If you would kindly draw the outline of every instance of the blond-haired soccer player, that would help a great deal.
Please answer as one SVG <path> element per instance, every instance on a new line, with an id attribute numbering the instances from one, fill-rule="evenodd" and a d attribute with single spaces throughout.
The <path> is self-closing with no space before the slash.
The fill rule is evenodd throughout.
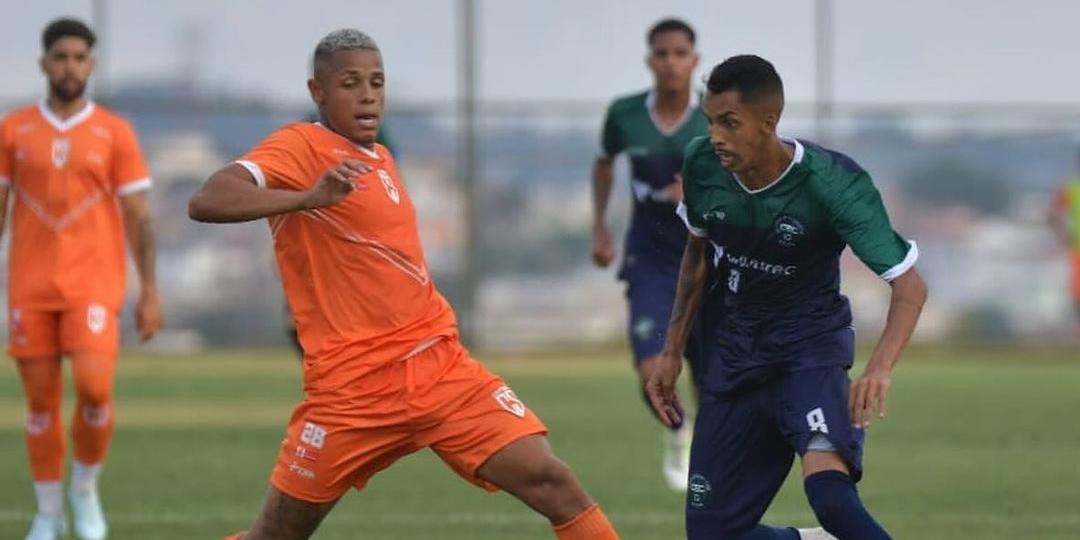
<path id="1" fill-rule="evenodd" d="M 9 113 L 0 123 L 0 225 L 5 221 L 9 196 L 13 199 L 9 278 L 9 354 L 16 359 L 27 398 L 26 440 L 39 508 L 26 540 L 51 540 L 65 534 L 62 487 L 65 441 L 60 416 L 62 389 L 62 355 L 70 357 L 78 401 L 73 421 L 74 462 L 69 494 L 77 536 L 84 539 L 104 539 L 107 529 L 96 488 L 96 479 L 104 461 L 113 430 L 113 380 L 119 346 L 118 317 L 125 291 L 125 233 L 132 250 L 142 287 L 136 310 L 137 328 L 143 340 L 149 339 L 161 326 L 162 312 L 155 279 L 154 248 L 147 194 L 151 181 L 131 124 L 83 96 L 93 65 L 94 34 L 84 23 L 73 19 L 58 19 L 43 30 L 41 68 L 49 84 L 48 96 L 39 103 Z"/>
<path id="2" fill-rule="evenodd" d="M 415 211 L 390 152 L 374 141 L 383 114 L 385 73 L 379 48 L 368 35 L 349 29 L 331 32 L 316 46 L 309 91 L 320 112 L 320 122 L 290 124 L 273 133 L 235 163 L 213 174 L 189 203 L 192 219 L 211 222 L 236 222 L 268 218 L 282 280 L 304 350 L 304 399 L 295 409 L 282 444 L 265 505 L 249 532 L 233 536 L 248 539 L 307 539 L 348 488 L 362 488 L 373 475 L 407 454 L 430 447 L 462 478 L 488 490 L 504 489 L 549 519 L 560 540 L 615 540 L 617 533 L 568 468 L 553 455 L 546 438 L 546 428 L 504 382 L 471 357 L 459 340 L 454 314 L 431 280 L 420 246 Z"/>

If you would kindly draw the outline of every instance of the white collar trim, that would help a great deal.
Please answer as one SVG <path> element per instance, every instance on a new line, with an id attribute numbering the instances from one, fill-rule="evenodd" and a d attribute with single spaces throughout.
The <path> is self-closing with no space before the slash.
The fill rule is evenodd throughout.
<path id="1" fill-rule="evenodd" d="M 361 145 L 357 144 L 322 124 L 323 123 L 317 121 L 312 123 L 330 132 L 344 140 L 352 146 L 366 155 L 374 159 L 379 159 L 380 157 L 378 153 L 373 149 L 369 149 Z"/>
<path id="2" fill-rule="evenodd" d="M 781 174 L 774 180 L 765 186 L 754 190 L 749 189 L 737 175 L 733 174 L 739 186 L 743 188 L 748 194 L 755 194 L 763 192 L 771 188 L 781 182 L 792 169 L 797 164 L 801 162 L 804 156 L 805 150 L 803 146 L 797 139 L 780 136 L 779 139 L 794 146 L 794 152 L 792 160 Z"/>
<path id="3" fill-rule="evenodd" d="M 655 110 L 657 99 L 657 95 L 655 87 L 650 89 L 647 95 L 645 104 L 651 121 L 659 132 L 665 136 L 670 136 L 682 128 L 684 124 L 688 121 L 694 111 L 699 105 L 699 96 L 692 86 L 689 90 L 689 100 L 686 109 L 678 121 L 669 129 L 665 129 L 661 124 L 656 114 Z"/>
<path id="4" fill-rule="evenodd" d="M 45 98 L 41 98 L 38 103 L 39 111 L 43 118 L 58 131 L 65 132 L 73 128 L 86 120 L 91 116 L 95 109 L 95 104 L 89 100 L 82 110 L 65 120 L 60 119 L 49 107 Z"/>

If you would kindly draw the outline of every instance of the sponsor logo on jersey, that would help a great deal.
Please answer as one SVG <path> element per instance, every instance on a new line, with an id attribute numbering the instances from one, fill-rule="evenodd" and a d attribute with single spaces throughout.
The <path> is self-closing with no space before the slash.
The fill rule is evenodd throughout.
<path id="1" fill-rule="evenodd" d="M 509 412 L 519 417 L 525 417 L 526 408 L 522 401 L 516 395 L 510 387 L 504 385 L 499 388 L 493 393 L 493 397 L 499 404 L 503 408 Z"/>
<path id="2" fill-rule="evenodd" d="M 703 215 L 703 219 L 705 222 L 714 221 L 724 221 L 726 218 L 726 212 L 723 210 L 716 209 L 718 210 L 712 210 L 708 212 Z"/>
<path id="3" fill-rule="evenodd" d="M 805 234 L 805 228 L 800 221 L 790 216 L 784 215 L 779 218 L 774 225 L 774 231 L 777 242 L 781 245 L 787 247 L 794 247 Z"/>
<path id="4" fill-rule="evenodd" d="M 725 258 L 730 265 L 746 269 L 758 270 L 776 276 L 790 276 L 794 274 L 797 269 L 797 265 L 784 265 L 766 262 L 743 255 L 736 255 L 728 251 L 725 254 Z"/>

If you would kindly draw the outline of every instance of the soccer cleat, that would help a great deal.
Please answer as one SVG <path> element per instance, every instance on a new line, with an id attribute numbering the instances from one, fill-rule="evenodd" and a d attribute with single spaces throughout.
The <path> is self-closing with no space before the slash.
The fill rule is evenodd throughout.
<path id="1" fill-rule="evenodd" d="M 62 515 L 52 516 L 44 515 L 39 513 L 35 516 L 30 529 L 24 540 L 57 540 L 67 535 L 67 523 Z"/>
<path id="2" fill-rule="evenodd" d="M 800 540 L 838 540 L 822 528 L 818 527 L 819 528 L 807 529 L 797 529 Z"/>
<path id="3" fill-rule="evenodd" d="M 680 492 L 685 492 L 688 486 L 690 449 L 692 438 L 692 428 L 690 423 L 685 423 L 677 431 L 667 431 L 664 451 L 663 466 L 663 473 L 665 481 L 670 489 Z"/>
<path id="4" fill-rule="evenodd" d="M 95 489 L 85 494 L 78 494 L 73 491 L 69 491 L 69 499 L 73 516 L 73 527 L 77 536 L 81 540 L 105 540 L 107 533 L 107 527 L 98 495 Z"/>

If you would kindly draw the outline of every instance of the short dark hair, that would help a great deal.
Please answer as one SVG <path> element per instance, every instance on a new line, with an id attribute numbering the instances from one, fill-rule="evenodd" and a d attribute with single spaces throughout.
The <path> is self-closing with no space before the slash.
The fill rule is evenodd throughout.
<path id="1" fill-rule="evenodd" d="M 78 19 L 70 18 L 59 18 L 49 23 L 44 30 L 42 34 L 42 40 L 43 50 L 47 52 L 59 39 L 66 37 L 75 37 L 83 39 L 87 44 L 88 48 L 93 48 L 96 42 L 96 37 L 93 31 L 84 23 Z"/>
<path id="2" fill-rule="evenodd" d="M 783 104 L 783 85 L 780 77 L 771 63 L 756 55 L 739 55 L 728 58 L 714 67 L 709 76 L 706 85 L 709 92 L 713 94 L 717 94 L 730 90 L 735 90 L 740 94 L 740 98 L 745 101 L 752 101 L 764 96 L 778 96 Z"/>
<path id="3" fill-rule="evenodd" d="M 647 34 L 647 44 L 651 46 L 657 35 L 671 31 L 677 31 L 685 33 L 692 44 L 696 44 L 696 34 L 690 25 L 682 20 L 674 18 L 666 18 L 655 23 L 649 30 Z"/>

